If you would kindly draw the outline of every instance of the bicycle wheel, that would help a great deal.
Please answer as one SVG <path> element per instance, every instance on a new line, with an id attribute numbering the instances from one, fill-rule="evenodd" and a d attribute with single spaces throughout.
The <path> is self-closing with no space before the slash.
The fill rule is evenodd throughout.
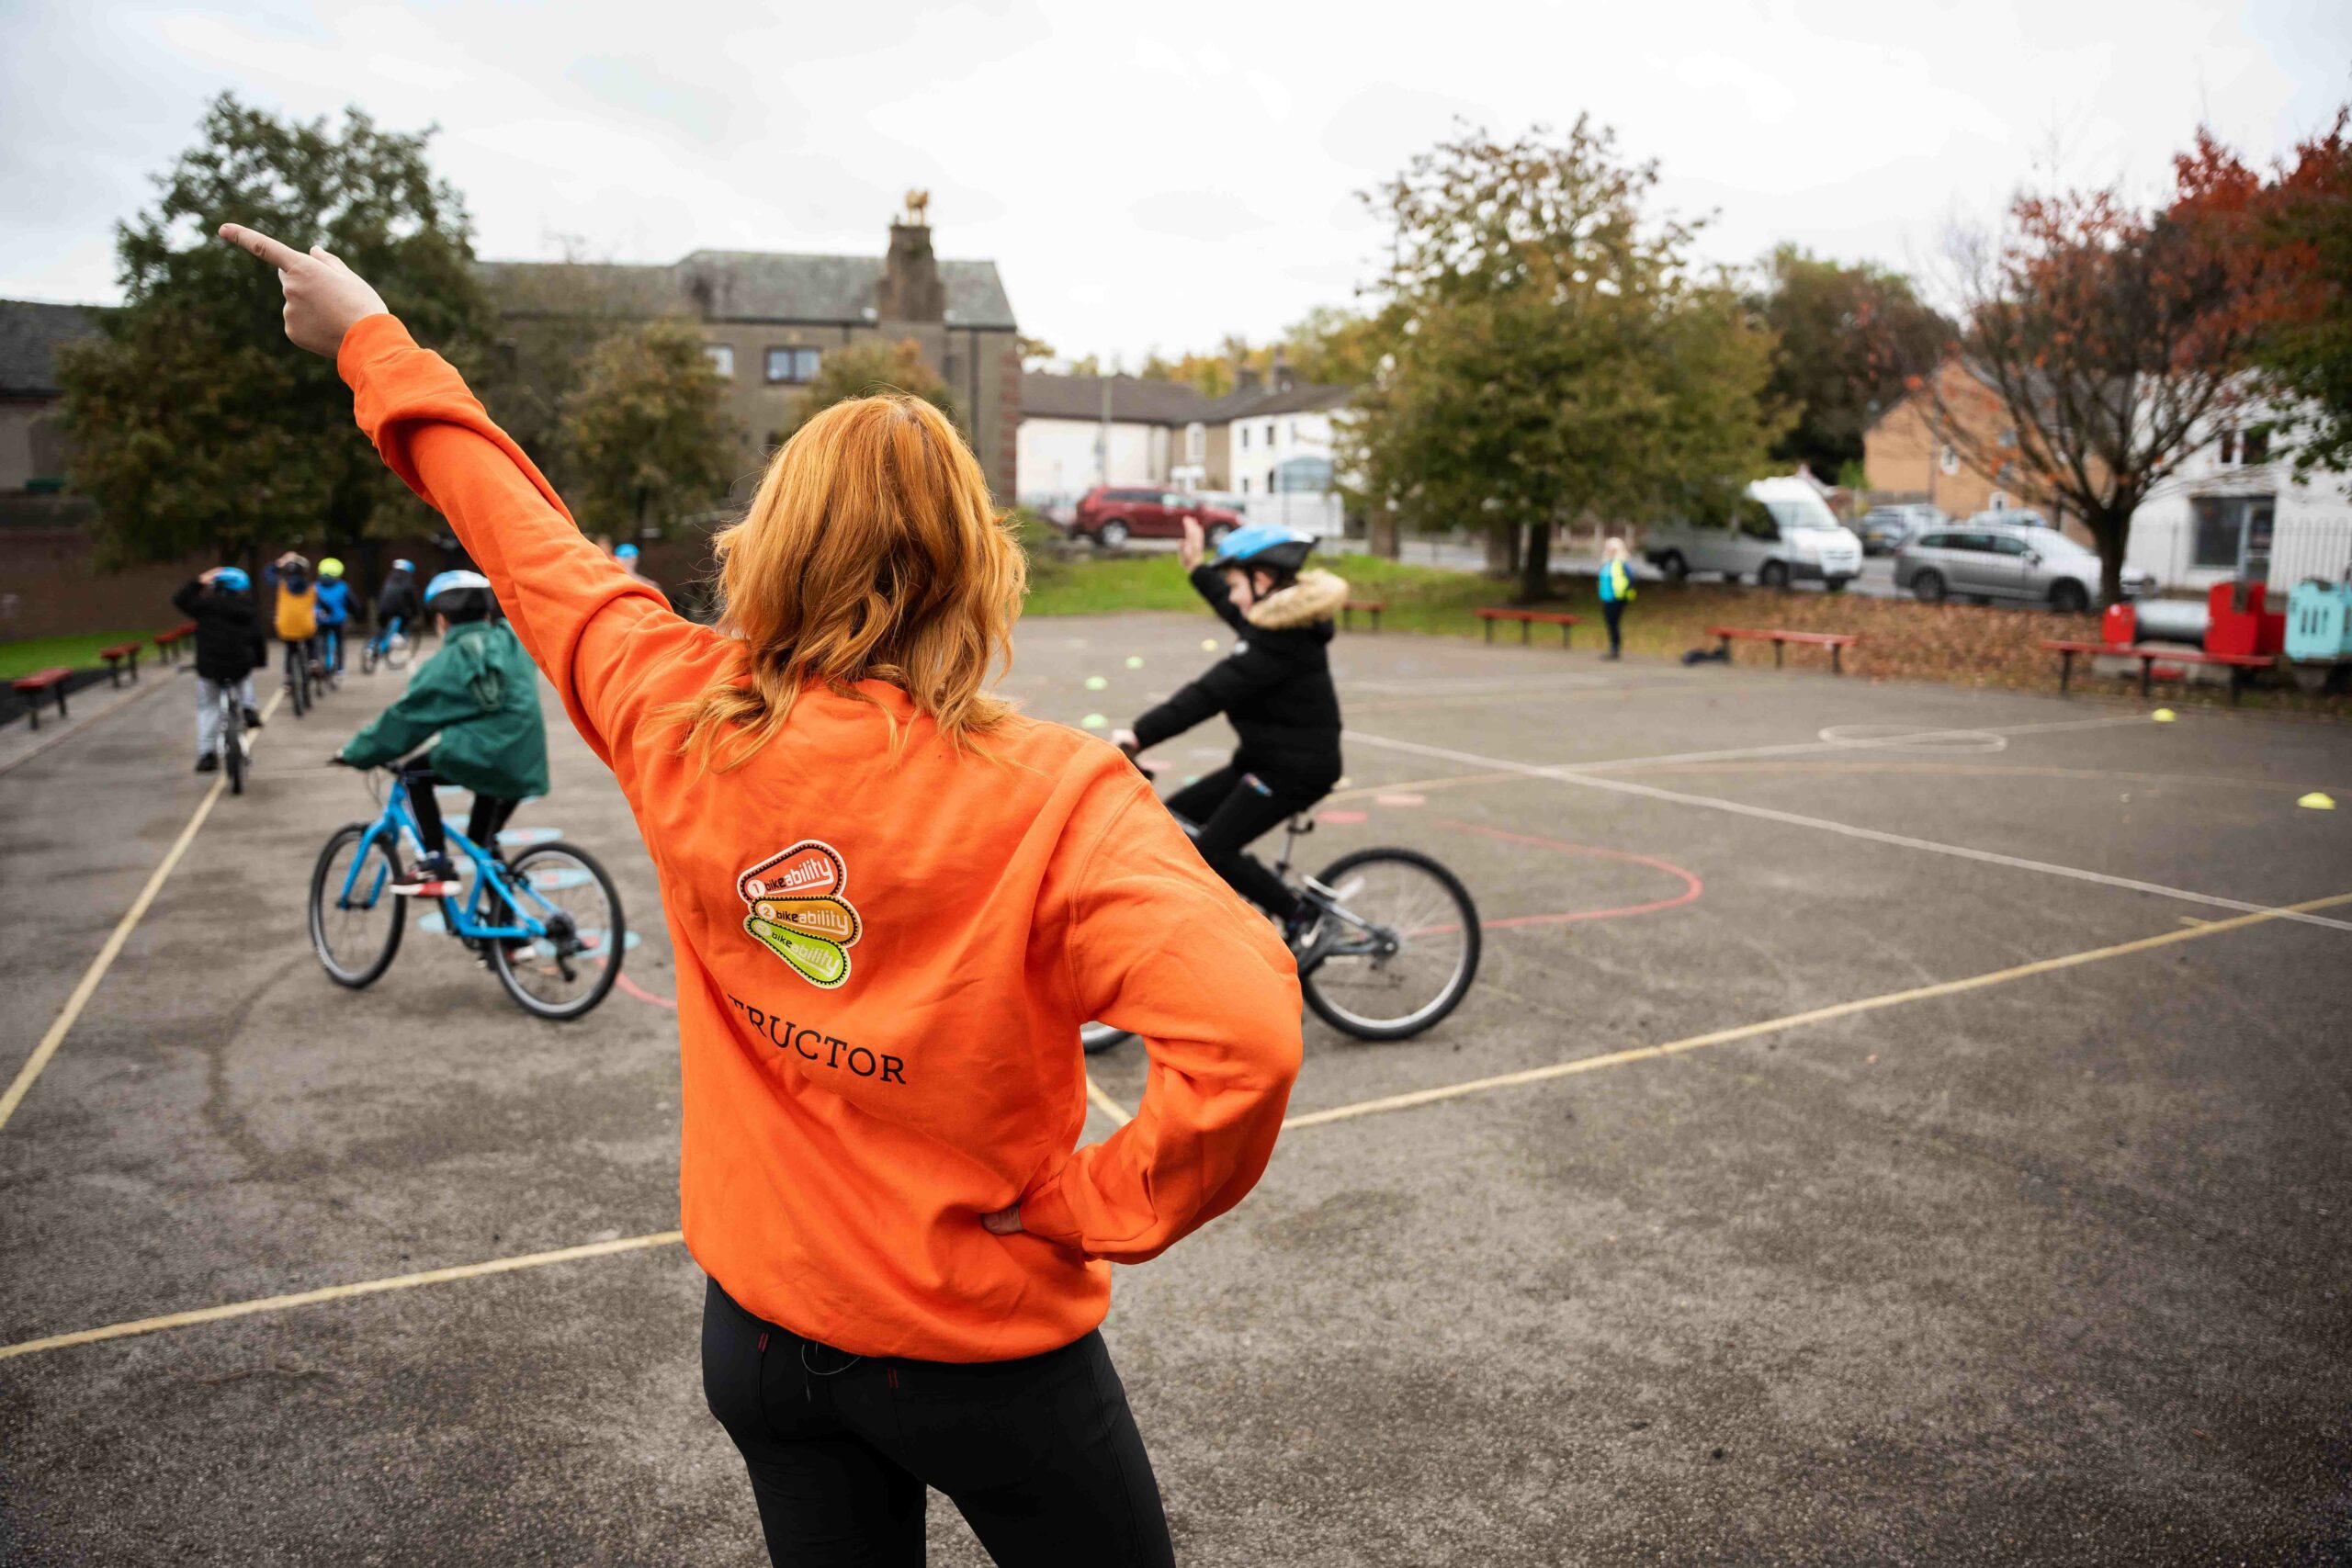
<path id="1" fill-rule="evenodd" d="M 548 928 L 547 935 L 524 944 L 488 939 L 492 968 L 515 1001 L 533 1016 L 566 1021 L 584 1016 L 604 999 L 618 978 L 626 946 L 626 926 L 618 892 L 601 864 L 584 850 L 560 842 L 535 847 L 514 858 L 507 874 L 530 892 L 516 895 L 522 907 Z"/>
<path id="2" fill-rule="evenodd" d="M 285 688 L 288 694 L 294 716 L 298 718 L 304 716 L 308 708 L 307 672 L 303 666 L 298 650 L 288 644 Z"/>
<path id="3" fill-rule="evenodd" d="M 1482 946 L 1478 915 L 1468 891 L 1448 869 L 1426 855 L 1398 848 L 1371 848 L 1346 854 L 1318 874 L 1325 912 L 1301 975 L 1305 999 L 1317 1014 L 1334 1028 L 1364 1040 L 1396 1040 L 1420 1033 L 1444 1018 L 1461 1001 L 1476 975 Z"/>
<path id="4" fill-rule="evenodd" d="M 337 830 L 322 851 L 312 874 L 308 921 L 314 951 L 331 979 L 349 988 L 362 988 L 379 977 L 396 957 L 404 930 L 405 900 L 390 892 L 389 885 L 399 869 L 389 840 L 378 837 L 354 877 L 351 874 L 371 824 L 351 823 Z M 346 879 L 352 883 L 349 902 L 343 898 Z"/>
<path id="5" fill-rule="evenodd" d="M 242 701 L 235 684 L 232 683 L 224 700 L 219 749 L 232 794 L 242 795 L 248 757 Z"/>
<path id="6" fill-rule="evenodd" d="M 1084 1053 L 1089 1055 L 1100 1055 L 1112 1049 L 1132 1037 L 1130 1032 L 1104 1023 L 1090 1021 L 1080 1027 L 1080 1043 Z"/>
<path id="7" fill-rule="evenodd" d="M 395 633 L 387 637 L 381 660 L 386 667 L 395 671 L 404 669 L 410 660 L 413 646 L 404 634 Z"/>
<path id="8" fill-rule="evenodd" d="M 372 636 L 362 642 L 362 675 L 373 675 L 379 657 L 378 638 Z"/>

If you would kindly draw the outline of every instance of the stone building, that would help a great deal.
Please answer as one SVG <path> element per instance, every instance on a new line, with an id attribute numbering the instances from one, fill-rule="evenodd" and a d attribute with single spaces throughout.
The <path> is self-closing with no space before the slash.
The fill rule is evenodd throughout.
<path id="1" fill-rule="evenodd" d="M 859 342 L 913 340 L 953 393 L 957 418 L 999 498 L 1013 496 L 1022 383 L 1015 317 L 993 261 L 938 260 L 926 222 L 892 223 L 883 256 L 698 250 L 674 264 L 645 265 L 514 263 L 482 263 L 482 272 L 510 316 L 589 309 L 645 315 L 676 312 L 696 321 L 715 367 L 729 383 L 724 405 L 740 428 L 744 469 L 755 473 L 792 418 L 794 400 L 829 352 Z"/>

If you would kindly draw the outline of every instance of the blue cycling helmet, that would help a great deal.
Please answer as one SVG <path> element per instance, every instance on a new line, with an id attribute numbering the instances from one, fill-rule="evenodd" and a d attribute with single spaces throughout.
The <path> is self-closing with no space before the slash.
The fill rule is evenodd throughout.
<path id="1" fill-rule="evenodd" d="M 454 570 L 440 572 L 426 585 L 423 597 L 426 609 L 456 620 L 485 618 L 495 607 L 495 597 L 488 579 L 475 570 Z"/>
<path id="2" fill-rule="evenodd" d="M 1231 531 L 1222 541 L 1213 564 L 1221 567 L 1265 568 L 1285 573 L 1295 573 L 1304 564 L 1314 547 L 1314 539 L 1279 525 L 1251 525 Z"/>
<path id="3" fill-rule="evenodd" d="M 413 573 L 415 570 L 414 563 L 407 558 L 395 558 L 391 563 L 391 570 L 397 571 L 404 571 Z"/>
<path id="4" fill-rule="evenodd" d="M 635 544 L 622 544 L 616 548 L 614 555 L 616 560 L 625 563 L 633 562 L 639 558 L 639 549 Z"/>
<path id="5" fill-rule="evenodd" d="M 251 579 L 242 568 L 227 567 L 220 570 L 213 579 L 215 586 L 233 592 L 243 592 L 250 590 Z"/>

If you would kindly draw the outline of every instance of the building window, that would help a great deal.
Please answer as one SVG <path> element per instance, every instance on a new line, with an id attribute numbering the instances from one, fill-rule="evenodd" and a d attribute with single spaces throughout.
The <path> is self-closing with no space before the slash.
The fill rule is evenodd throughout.
<path id="1" fill-rule="evenodd" d="M 1275 423 L 1270 420 L 1265 423 L 1264 436 L 1265 444 L 1270 449 L 1274 446 L 1276 438 L 1276 427 Z"/>
<path id="2" fill-rule="evenodd" d="M 732 346 L 728 344 L 705 344 L 704 354 L 716 375 L 724 379 L 732 379 L 734 373 L 734 357 Z"/>
<path id="3" fill-rule="evenodd" d="M 765 356 L 765 378 L 770 383 L 803 384 L 815 378 L 820 362 L 820 351 L 814 348 L 794 347 L 769 347 Z"/>
<path id="4" fill-rule="evenodd" d="M 1942 445 L 1939 460 L 1939 465 L 1942 472 L 1947 475 L 1957 474 L 1960 466 L 1959 456 L 1953 445 L 1947 443 Z"/>
<path id="5" fill-rule="evenodd" d="M 1187 425 L 1185 434 L 1185 450 L 1187 462 L 1201 462 L 1205 457 L 1205 428 L 1204 423 L 1194 423 Z"/>
<path id="6" fill-rule="evenodd" d="M 1241 449 L 1246 450 L 1250 446 L 1250 433 L 1249 427 L 1244 425 L 1238 427 L 1239 446 Z"/>
<path id="7" fill-rule="evenodd" d="M 2238 434 L 2233 428 L 2222 431 L 2220 441 L 2218 458 L 2220 466 L 2226 467 L 2233 466 L 2237 462 L 2238 447 Z"/>
<path id="8" fill-rule="evenodd" d="M 2247 431 L 2244 436 L 2242 449 L 2243 462 L 2248 466 L 2264 464 L 2267 459 L 2268 431 L 2265 428 Z"/>
<path id="9" fill-rule="evenodd" d="M 2249 555 L 2267 555 L 2269 551 L 2276 497 L 2266 496 L 2198 497 L 2192 500 L 2193 529 L 2192 567 L 2236 571 Z"/>
<path id="10" fill-rule="evenodd" d="M 1246 475 L 1241 477 L 1240 483 L 1241 493 L 1245 495 L 1251 493 L 1251 479 Z"/>
<path id="11" fill-rule="evenodd" d="M 1298 422 L 1291 419 L 1288 423 L 1288 437 L 1295 445 L 1299 439 Z"/>

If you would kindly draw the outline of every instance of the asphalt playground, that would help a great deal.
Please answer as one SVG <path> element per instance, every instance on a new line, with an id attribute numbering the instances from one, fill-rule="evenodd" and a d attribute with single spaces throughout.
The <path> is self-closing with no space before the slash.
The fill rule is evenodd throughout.
<path id="1" fill-rule="evenodd" d="M 1483 971 L 1461 1010 L 1422 1039 L 1368 1046 L 1312 1021 L 1291 1123 L 1256 1194 L 1156 1263 L 1121 1271 L 1106 1335 L 1137 1410 L 1185 1562 L 1229 1564 L 2324 1562 L 2352 1551 L 2352 812 L 2298 806 L 2313 790 L 2352 806 L 2352 728 L 2262 716 L 1880 682 L 1805 671 L 1599 661 L 1594 653 L 1356 632 L 1339 642 L 1350 777 L 1300 847 L 1308 867 L 1365 843 L 1419 847 L 1462 874 L 1487 922 Z M 192 681 L 177 676 L 0 773 L 0 1562 L 752 1564 L 763 1561 L 747 1485 L 698 1386 L 699 1275 L 676 1240 L 674 970 L 650 869 L 620 796 L 549 703 L 555 790 L 514 820 L 585 844 L 615 869 L 640 942 L 612 999 L 579 1025 L 529 1021 L 454 942 L 414 931 L 387 978 L 356 995 L 325 980 L 302 930 L 309 866 L 332 828 L 372 811 L 363 783 L 324 760 L 391 689 L 357 678 L 304 721 L 277 711 L 244 796 L 190 773 Z M 1209 658 L 1205 615 L 1029 622 L 1008 689 L 1046 718 L 1120 724 Z M 1136 1043 L 1093 1061 L 1098 1137 L 1136 1105 L 1146 1064 Z M 1161 749 L 1165 784 L 1214 766 L 1226 737 L 1201 733 Z M 949 1506 L 933 1499 L 933 1562 L 983 1561 Z"/>

